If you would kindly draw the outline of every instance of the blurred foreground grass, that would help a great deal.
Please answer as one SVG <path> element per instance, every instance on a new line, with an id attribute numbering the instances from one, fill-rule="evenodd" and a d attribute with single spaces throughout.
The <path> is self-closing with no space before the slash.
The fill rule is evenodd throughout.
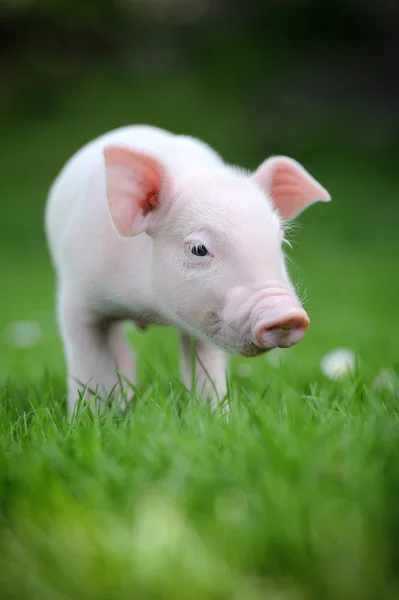
<path id="1" fill-rule="evenodd" d="M 393 599 L 398 597 L 398 521 L 399 451 L 398 390 L 375 391 L 360 378 L 344 385 L 323 381 L 314 373 L 312 383 L 306 383 L 299 367 L 292 365 L 275 377 L 256 375 L 248 386 L 235 381 L 231 387 L 232 413 L 229 422 L 182 397 L 177 386 L 171 390 L 155 376 L 138 397 L 134 411 L 121 419 L 116 410 L 98 419 L 83 409 L 73 424 L 66 424 L 63 408 L 48 383 L 34 390 L 31 386 L 8 386 L 3 392 L 0 426 L 0 587 L 3 598 L 83 598 L 243 599 Z"/>
<path id="2" fill-rule="evenodd" d="M 91 79 L 80 91 L 42 113 L 8 121 L 2 133 L 3 157 L 0 186 L 3 197 L 0 216 L 0 399 L 0 591 L 3 598 L 255 598 L 397 598 L 398 593 L 398 388 L 374 390 L 373 379 L 382 369 L 399 370 L 398 253 L 395 154 L 384 136 L 355 138 L 347 125 L 333 122 L 282 123 L 279 137 L 268 129 L 271 116 L 245 107 L 245 93 L 229 100 L 199 82 L 147 82 L 140 88 L 108 73 L 106 80 Z M 204 407 L 189 406 L 181 394 L 177 370 L 177 335 L 162 328 L 144 334 L 130 333 L 139 354 L 139 393 L 135 410 L 122 420 L 115 411 L 98 420 L 83 411 L 72 425 L 65 423 L 62 352 L 54 319 L 54 280 L 42 231 L 43 209 L 48 186 L 67 158 L 83 143 L 108 129 L 138 121 L 202 137 L 231 161 L 253 169 L 268 154 L 285 153 L 299 159 L 332 194 L 333 204 L 313 207 L 300 218 L 302 226 L 293 233 L 292 274 L 305 296 L 312 324 L 304 343 L 282 354 L 282 362 L 274 367 L 267 356 L 251 361 L 233 358 L 231 372 L 232 417 L 228 425 Z M 354 378 L 332 383 L 320 373 L 320 358 L 335 346 L 350 347 L 361 359 Z M 40 325 L 41 337 L 33 348 L 14 348 L 7 333 L 10 322 L 28 320 Z M 251 367 L 251 377 L 243 378 L 242 363 Z"/>

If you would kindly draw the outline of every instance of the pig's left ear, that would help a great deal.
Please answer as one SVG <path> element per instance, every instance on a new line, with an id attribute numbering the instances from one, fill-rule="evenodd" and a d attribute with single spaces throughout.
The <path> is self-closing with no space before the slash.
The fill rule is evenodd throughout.
<path id="1" fill-rule="evenodd" d="M 103 151 L 105 161 L 106 181 L 106 194 L 112 220 L 117 231 L 122 237 L 130 237 L 147 230 L 153 220 L 154 214 L 159 205 L 161 197 L 165 197 L 171 190 L 171 179 L 167 167 L 153 156 L 143 152 L 121 146 L 108 146 Z"/>
<path id="2" fill-rule="evenodd" d="M 310 205 L 318 201 L 322 201 L 326 202 L 331 200 L 329 193 L 296 161 L 288 157 L 282 156 L 279 156 L 270 158 L 263 162 L 253 174 L 252 177 L 267 194 L 270 198 L 284 220 L 288 220 L 295 217 Z"/>

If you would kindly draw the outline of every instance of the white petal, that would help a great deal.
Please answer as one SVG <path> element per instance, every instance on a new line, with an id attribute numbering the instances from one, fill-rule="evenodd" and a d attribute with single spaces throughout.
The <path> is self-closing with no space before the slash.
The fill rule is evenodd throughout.
<path id="1" fill-rule="evenodd" d="M 279 348 L 277 348 L 270 351 L 266 354 L 266 359 L 271 366 L 275 367 L 279 367 L 281 364 L 286 354 L 283 349 Z"/>
<path id="2" fill-rule="evenodd" d="M 376 376 L 373 380 L 372 386 L 376 389 L 394 391 L 399 384 L 398 379 L 395 373 L 387 369 L 382 369 Z"/>
<path id="3" fill-rule="evenodd" d="M 325 375 L 331 379 L 338 379 L 347 375 L 355 370 L 356 364 L 356 356 L 354 352 L 345 348 L 337 348 L 324 356 L 320 363 L 321 369 Z"/>
<path id="4" fill-rule="evenodd" d="M 17 348 L 29 348 L 38 344 L 42 338 L 42 329 L 38 322 L 30 321 L 16 321 L 8 324 L 3 333 L 5 341 L 10 347 Z"/>
<path id="5" fill-rule="evenodd" d="M 248 378 L 251 376 L 252 372 L 252 366 L 248 364 L 244 363 L 242 363 L 237 366 L 237 373 L 240 378 Z"/>

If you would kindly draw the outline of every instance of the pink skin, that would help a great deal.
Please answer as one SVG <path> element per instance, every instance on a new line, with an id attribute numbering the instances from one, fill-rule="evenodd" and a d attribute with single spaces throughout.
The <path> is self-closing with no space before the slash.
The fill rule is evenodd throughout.
<path id="1" fill-rule="evenodd" d="M 275 347 L 288 347 L 298 343 L 306 332 L 309 320 L 296 295 L 286 270 L 282 248 L 284 223 L 317 200 L 329 201 L 329 194 L 298 163 L 286 157 L 269 158 L 253 174 L 245 173 L 225 164 L 215 152 L 199 140 L 171 134 L 155 128 L 138 126 L 121 129 L 101 137 L 85 147 L 67 163 L 51 190 L 46 215 L 47 236 L 58 279 L 58 310 L 68 369 L 68 405 L 72 412 L 79 392 L 86 384 L 105 395 L 123 383 L 116 370 L 134 382 L 134 365 L 130 349 L 123 337 L 119 322 L 130 318 L 144 328 L 152 324 L 169 324 L 182 331 L 182 366 L 184 382 L 188 387 L 192 380 L 188 335 L 193 335 L 196 354 L 195 377 L 197 391 L 214 402 L 225 395 L 226 351 L 253 357 Z M 206 248 L 203 256 L 197 256 L 199 248 Z"/>
<path id="2" fill-rule="evenodd" d="M 246 289 L 235 289 L 236 300 L 233 305 L 237 316 L 233 326 L 243 332 L 245 337 L 245 347 L 240 350 L 244 356 L 256 356 L 268 350 L 278 347 L 287 348 L 301 341 L 309 325 L 309 318 L 293 292 L 280 286 L 278 288 L 273 285 L 274 281 L 269 281 L 268 285 L 248 297 Z"/>

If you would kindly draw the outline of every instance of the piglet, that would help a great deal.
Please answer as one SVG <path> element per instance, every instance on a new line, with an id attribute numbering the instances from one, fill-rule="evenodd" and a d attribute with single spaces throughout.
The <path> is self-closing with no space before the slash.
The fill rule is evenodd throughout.
<path id="1" fill-rule="evenodd" d="M 226 164 L 218 154 L 202 141 L 149 126 L 128 126 L 105 134 L 80 149 L 67 163 L 51 187 L 46 209 L 46 230 L 51 256 L 57 275 L 59 326 L 65 349 L 68 381 L 68 406 L 71 413 L 82 389 L 95 391 L 98 398 L 106 399 L 127 380 L 135 381 L 134 358 L 121 330 L 122 321 L 131 320 L 143 327 L 156 324 L 175 326 L 180 330 L 182 338 L 182 367 L 185 385 L 189 387 L 194 380 L 198 394 L 214 403 L 226 394 L 226 355 L 233 352 L 251 358 L 277 347 L 286 348 L 298 343 L 308 329 L 309 319 L 298 299 L 286 269 L 283 252 L 284 224 L 314 202 L 331 200 L 328 192 L 295 160 L 282 156 L 268 158 L 252 173 Z M 194 339 L 195 373 L 193 378 L 190 339 Z"/>

